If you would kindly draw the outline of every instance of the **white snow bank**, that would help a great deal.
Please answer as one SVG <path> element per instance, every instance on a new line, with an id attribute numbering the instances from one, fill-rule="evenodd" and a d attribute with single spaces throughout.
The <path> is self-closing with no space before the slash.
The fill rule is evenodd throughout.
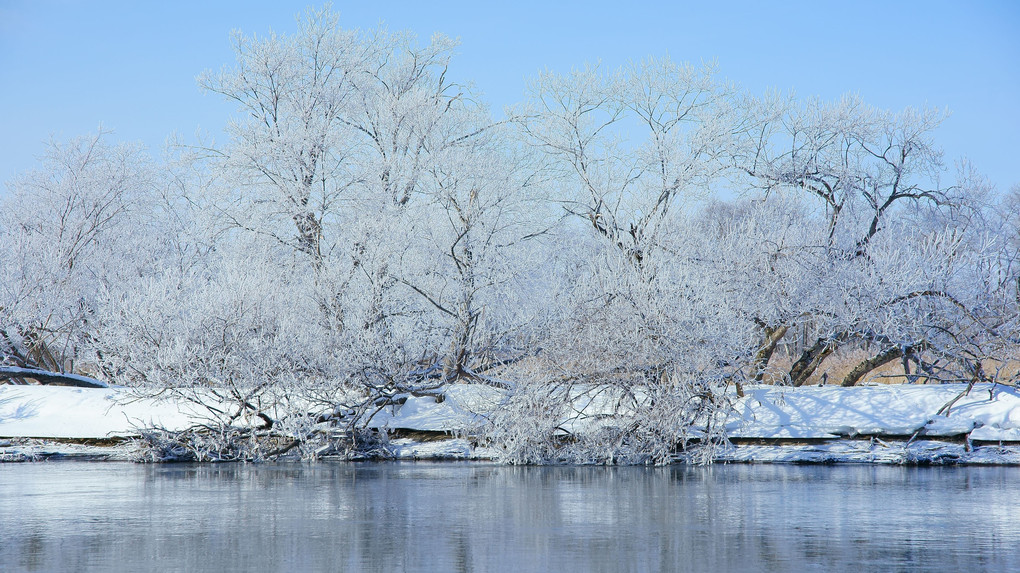
<path id="1" fill-rule="evenodd" d="M 745 389 L 745 397 L 735 399 L 735 414 L 728 420 L 727 429 L 730 437 L 751 438 L 796 438 L 867 435 L 910 436 L 916 433 L 922 436 L 935 437 L 957 436 L 980 430 L 979 437 L 972 435 L 973 439 L 1010 440 L 996 436 L 1020 436 L 1020 392 L 1008 386 L 986 384 L 976 385 L 969 394 L 959 399 L 950 409 L 948 415 L 937 415 L 938 411 L 967 388 L 964 384 L 944 385 L 889 385 L 846 388 L 834 387 L 803 387 L 799 388 L 762 386 Z"/>
<path id="2" fill-rule="evenodd" d="M 943 406 L 965 390 L 966 385 L 898 385 L 853 387 L 787 387 L 755 386 L 746 389 L 744 398 L 734 398 L 735 410 L 727 422 L 727 432 L 733 438 L 792 439 L 828 439 L 861 435 L 936 437 L 967 435 L 978 441 L 1020 441 L 1020 392 L 1010 386 L 977 385 L 968 395 L 959 399 L 945 416 L 935 415 Z M 0 385 L 0 437 L 73 438 L 101 438 L 136 435 L 138 428 L 153 425 L 181 430 L 200 420 L 187 402 L 138 398 L 125 388 L 94 389 L 51 386 Z M 385 408 L 374 415 L 369 425 L 375 428 L 461 433 L 477 427 L 504 397 L 502 391 L 485 385 L 452 385 L 441 403 L 430 397 L 409 397 L 402 405 Z"/>
<path id="3" fill-rule="evenodd" d="M 420 397 L 411 396 L 401 405 L 387 406 L 373 416 L 369 423 L 369 427 L 380 429 L 403 429 L 421 431 L 438 431 L 453 432 L 469 430 L 484 422 L 485 417 L 496 407 L 503 396 L 502 391 L 490 386 L 473 384 L 469 385 L 452 385 L 447 388 L 442 402 L 437 402 L 435 398 L 426 396 Z"/>
<path id="4" fill-rule="evenodd" d="M 87 439 L 137 435 L 139 427 L 158 426 L 174 429 L 183 429 L 193 424 L 198 419 L 187 404 L 171 400 L 158 400 L 136 397 L 130 390 L 122 388 L 87 388 L 29 385 L 0 385 L 0 437 L 70 438 Z"/>

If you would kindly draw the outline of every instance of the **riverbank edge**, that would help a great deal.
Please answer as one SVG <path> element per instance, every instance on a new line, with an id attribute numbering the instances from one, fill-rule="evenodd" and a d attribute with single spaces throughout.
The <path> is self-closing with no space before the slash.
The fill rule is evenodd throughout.
<path id="1" fill-rule="evenodd" d="M 863 438 L 846 438 L 827 440 L 772 439 L 768 440 L 734 440 L 717 451 L 713 457 L 713 463 L 768 464 L 797 464 L 820 465 L 854 464 L 922 466 L 1020 466 L 1020 443 L 971 442 L 964 436 L 953 439 L 912 439 L 901 437 L 872 436 Z M 118 438 L 103 440 L 36 438 L 0 438 L 0 463 L 59 461 L 77 462 L 138 462 L 144 459 L 144 447 L 139 440 L 131 438 Z M 348 458 L 325 456 L 316 460 L 321 462 L 374 461 L 464 461 L 495 462 L 498 456 L 486 447 L 475 447 L 467 439 L 450 437 L 424 441 L 402 438 L 393 439 L 386 445 L 387 455 L 374 457 Z M 300 462 L 300 456 L 279 458 L 278 462 Z"/>
<path id="2" fill-rule="evenodd" d="M 731 394 L 732 410 L 725 424 L 728 441 L 714 450 L 712 460 L 718 463 L 787 463 L 820 464 L 851 463 L 929 465 L 1020 465 L 1020 389 L 1011 385 L 996 384 L 956 385 L 871 385 L 851 388 L 746 386 L 742 395 Z M 125 388 L 93 389 L 0 385 L 0 462 L 44 460 L 133 461 L 158 461 L 162 455 L 153 455 L 152 443 L 141 440 L 139 427 L 161 427 L 171 431 L 192 427 L 199 419 L 187 402 L 133 395 Z M 501 452 L 472 440 L 480 412 L 489 411 L 501 396 L 489 386 L 459 385 L 448 387 L 445 401 L 427 397 L 409 397 L 402 403 L 377 412 L 368 427 L 382 439 L 371 441 L 372 451 L 357 460 L 458 460 L 499 461 Z M 274 452 L 290 462 L 308 458 L 334 460 L 350 459 L 349 454 L 332 457 L 333 447 L 315 450 L 293 445 Z"/>

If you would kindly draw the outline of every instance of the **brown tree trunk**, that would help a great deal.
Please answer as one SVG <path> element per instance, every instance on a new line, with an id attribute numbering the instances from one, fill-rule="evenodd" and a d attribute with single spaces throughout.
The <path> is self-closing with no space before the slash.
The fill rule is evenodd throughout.
<path id="1" fill-rule="evenodd" d="M 764 327 L 766 338 L 765 342 L 756 354 L 753 362 L 755 374 L 754 377 L 755 382 L 761 382 L 763 378 L 765 370 L 780 340 L 784 337 L 790 326 L 784 325 L 776 328 Z"/>
<path id="2" fill-rule="evenodd" d="M 875 369 L 899 358 L 904 355 L 903 347 L 899 346 L 895 346 L 889 349 L 861 362 L 856 366 L 846 375 L 841 383 L 841 387 L 851 387 L 856 385 L 863 376 Z"/>
<path id="3" fill-rule="evenodd" d="M 897 359 L 901 358 L 905 359 L 914 353 L 922 351 L 929 347 L 927 343 L 923 341 L 922 342 L 906 347 L 898 345 L 880 353 L 875 356 L 860 363 L 849 373 L 846 376 L 840 384 L 844 387 L 851 387 L 857 384 L 864 375 L 871 371 Z M 904 366 L 905 374 L 909 379 L 909 363 L 904 360 L 905 368 Z"/>
<path id="4" fill-rule="evenodd" d="M 796 387 L 802 386 L 824 360 L 829 355 L 837 348 L 838 343 L 846 339 L 845 333 L 836 337 L 826 338 L 820 338 L 810 347 L 804 350 L 801 356 L 791 367 L 789 373 L 792 385 Z"/>

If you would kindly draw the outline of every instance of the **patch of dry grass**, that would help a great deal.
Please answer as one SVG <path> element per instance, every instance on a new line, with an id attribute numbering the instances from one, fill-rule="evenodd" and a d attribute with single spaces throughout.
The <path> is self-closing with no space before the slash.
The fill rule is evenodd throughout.
<path id="1" fill-rule="evenodd" d="M 820 385 L 824 382 L 828 385 L 839 385 L 850 371 L 860 363 L 873 356 L 874 352 L 861 349 L 843 349 L 835 352 L 825 360 L 805 383 L 805 385 Z M 877 368 L 868 373 L 858 381 L 858 385 L 870 383 L 889 384 L 903 384 L 909 382 L 900 360 L 896 360 Z M 1001 362 L 987 361 L 984 365 L 986 373 L 990 375 L 998 373 L 998 379 L 1005 381 L 1020 379 L 1020 349 L 1017 349 L 1016 359 Z M 784 377 L 794 362 L 795 357 L 789 357 L 778 351 L 771 361 L 764 382 L 769 383 L 780 384 L 784 383 Z M 915 365 L 911 363 L 912 373 L 916 373 Z"/>

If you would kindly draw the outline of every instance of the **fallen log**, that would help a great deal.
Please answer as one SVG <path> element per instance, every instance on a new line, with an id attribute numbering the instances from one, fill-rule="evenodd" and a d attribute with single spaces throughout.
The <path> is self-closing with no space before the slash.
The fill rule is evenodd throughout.
<path id="1" fill-rule="evenodd" d="M 100 380 L 86 376 L 68 373 L 64 373 L 21 367 L 0 365 L 0 381 L 12 378 L 30 378 L 38 381 L 42 384 L 52 384 L 68 386 L 91 388 L 110 388 L 109 384 Z"/>

